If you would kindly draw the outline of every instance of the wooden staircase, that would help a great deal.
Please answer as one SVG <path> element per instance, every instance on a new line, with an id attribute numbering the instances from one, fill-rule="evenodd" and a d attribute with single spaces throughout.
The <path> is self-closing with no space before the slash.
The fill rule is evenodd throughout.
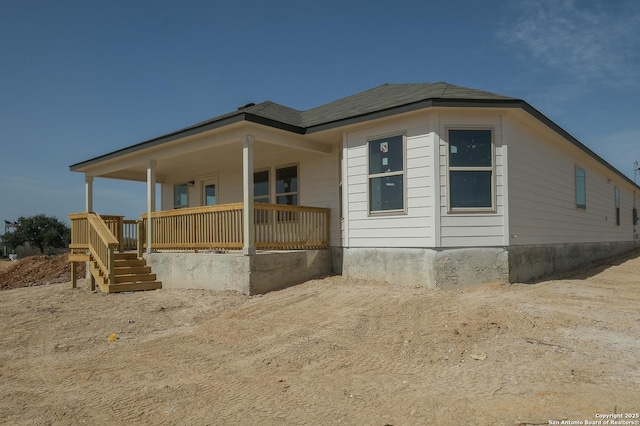
<path id="1" fill-rule="evenodd" d="M 114 253 L 114 283 L 109 283 L 108 277 L 105 277 L 94 259 L 90 260 L 90 271 L 96 282 L 100 287 L 103 292 L 109 293 L 148 290 L 158 289 L 162 288 L 162 283 L 156 280 L 156 274 L 151 273 L 151 268 L 147 265 L 144 258 L 138 258 L 136 253 Z"/>

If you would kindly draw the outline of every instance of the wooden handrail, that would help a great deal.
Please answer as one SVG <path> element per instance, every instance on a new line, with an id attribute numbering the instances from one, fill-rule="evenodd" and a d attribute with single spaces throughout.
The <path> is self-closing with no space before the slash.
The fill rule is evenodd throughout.
<path id="1" fill-rule="evenodd" d="M 243 211 L 243 203 L 233 203 L 213 206 L 196 207 L 156 212 L 151 213 L 153 228 L 152 246 L 154 250 L 196 250 L 205 249 L 238 250 L 243 247 L 242 217 Z M 255 244 L 257 248 L 274 250 L 328 248 L 330 244 L 330 209 L 326 208 L 255 203 L 254 207 L 255 211 Z M 138 231 L 139 253 L 146 245 L 146 238 Z M 141 214 L 142 227 L 147 227 L 147 214 Z"/>
<path id="2" fill-rule="evenodd" d="M 166 210 L 162 211 L 152 212 L 152 218 L 160 217 L 181 216 L 193 214 L 202 213 L 221 211 L 226 211 L 239 209 L 243 209 L 243 203 L 229 203 L 227 204 L 222 204 L 210 206 L 206 206 L 183 208 L 171 210 Z M 148 213 L 141 213 L 141 219 L 146 219 Z"/>
<path id="3" fill-rule="evenodd" d="M 330 244 L 330 209 L 314 207 L 267 204 L 255 204 L 256 248 L 275 250 L 302 249 L 313 249 L 328 248 Z"/>
<path id="4" fill-rule="evenodd" d="M 153 228 L 152 246 L 154 250 L 240 250 L 243 246 L 243 203 L 238 203 L 226 204 L 153 212 L 151 217 Z M 255 203 L 254 207 L 255 211 L 255 248 L 268 250 L 317 249 L 330 247 L 330 208 Z M 147 214 L 142 214 L 140 221 L 124 220 L 122 216 L 103 216 L 102 227 L 95 222 L 100 216 L 95 213 L 77 213 L 69 215 L 72 223 L 72 240 L 70 246 L 73 254 L 89 250 L 90 228 L 94 228 L 96 235 L 92 244 L 100 245 L 95 238 L 107 245 L 116 242 L 119 249 L 137 249 L 139 257 L 147 246 L 146 241 Z M 105 269 L 109 266 L 108 256 L 105 250 L 99 255 Z"/>
<path id="5" fill-rule="evenodd" d="M 89 213 L 88 219 L 89 225 L 89 250 L 104 277 L 107 277 L 107 284 L 113 284 L 115 271 L 114 260 L 115 249 L 120 245 L 118 241 L 101 217 L 96 213 Z"/>
<path id="6" fill-rule="evenodd" d="M 114 283 L 114 254 L 116 249 L 120 244 L 117 238 L 115 237 L 107 224 L 97 213 L 89 212 L 87 213 L 77 213 L 69 215 L 71 222 L 71 242 L 70 247 L 73 253 L 89 252 L 92 257 L 95 261 L 103 277 L 106 277 L 108 283 Z"/>
<path id="7" fill-rule="evenodd" d="M 151 213 L 153 229 L 153 238 L 151 246 L 155 249 L 164 250 L 197 250 L 201 249 L 224 250 L 232 250 L 241 249 L 243 245 L 242 238 L 242 203 L 229 204 L 189 208 L 156 212 Z M 141 214 L 144 228 L 148 226 L 147 214 Z M 146 238 L 144 245 L 146 248 Z"/>
<path id="8" fill-rule="evenodd" d="M 274 204 L 264 203 L 255 203 L 254 206 L 255 209 L 263 209 L 275 211 L 305 212 L 310 212 L 327 213 L 331 210 L 327 208 L 315 207 L 304 206 L 292 205 Z"/>

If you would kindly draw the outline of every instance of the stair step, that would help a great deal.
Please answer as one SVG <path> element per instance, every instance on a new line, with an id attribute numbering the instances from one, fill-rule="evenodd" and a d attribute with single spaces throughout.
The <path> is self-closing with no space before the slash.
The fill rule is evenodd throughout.
<path id="1" fill-rule="evenodd" d="M 117 292 L 138 291 L 160 289 L 162 288 L 162 283 L 158 281 L 148 281 L 144 282 L 126 282 L 108 285 L 102 287 L 106 292 L 111 293 Z"/>
<path id="2" fill-rule="evenodd" d="M 114 261 L 114 265 L 116 268 L 123 267 L 144 266 L 146 266 L 146 261 L 143 259 L 129 259 L 121 260 L 115 259 Z"/>
<path id="3" fill-rule="evenodd" d="M 151 266 L 120 266 L 116 265 L 114 270 L 116 276 L 120 275 L 133 274 L 146 274 L 151 273 Z"/>
<path id="4" fill-rule="evenodd" d="M 91 260 L 89 266 L 92 274 L 101 290 L 108 293 L 162 289 L 162 283 L 156 280 L 157 276 L 151 272 L 151 267 L 147 265 L 145 258 L 138 258 L 136 253 L 114 253 L 114 261 L 113 270 L 115 283 L 107 284 L 108 279 L 99 268 L 95 260 Z"/>
<path id="5" fill-rule="evenodd" d="M 125 260 L 138 259 L 137 255 L 136 253 L 132 253 L 126 252 L 128 253 L 114 253 L 114 259 L 119 260 Z"/>
<path id="6" fill-rule="evenodd" d="M 126 282 L 141 282 L 156 281 L 156 274 L 149 273 L 151 274 L 136 274 L 116 275 L 114 278 L 116 284 Z"/>
<path id="7" fill-rule="evenodd" d="M 105 277 L 95 261 L 91 261 L 89 266 L 93 276 L 96 277 L 96 281 L 102 281 L 105 283 L 107 282 L 107 278 Z"/>

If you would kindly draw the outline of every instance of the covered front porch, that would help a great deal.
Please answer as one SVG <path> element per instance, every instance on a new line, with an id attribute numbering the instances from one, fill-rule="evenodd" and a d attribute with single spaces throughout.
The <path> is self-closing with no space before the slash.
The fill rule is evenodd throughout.
<path id="1" fill-rule="evenodd" d="M 228 204 L 155 212 L 151 214 L 151 240 L 148 240 L 149 214 L 143 214 L 140 220 L 127 220 L 121 216 L 102 216 L 92 212 L 71 214 L 71 263 L 89 261 L 92 289 L 98 284 L 103 291 L 110 292 L 154 289 L 160 287 L 159 281 L 170 287 L 191 288 L 209 288 L 219 290 L 235 289 L 249 294 L 268 291 L 284 286 L 294 276 L 306 277 L 327 274 L 331 272 L 330 237 L 330 210 L 325 208 L 279 205 L 259 203 L 254 206 L 254 221 L 251 226 L 256 250 L 253 257 L 244 255 L 243 203 Z M 145 259 L 145 269 L 119 271 L 119 257 L 126 252 L 136 253 L 135 259 Z M 72 283 L 75 288 L 77 277 L 72 275 Z M 153 275 L 152 279 L 145 279 L 149 274 Z M 261 259 L 252 259 L 259 254 Z"/>
<path id="2" fill-rule="evenodd" d="M 131 251 L 149 267 L 163 287 L 234 289 L 248 293 L 265 292 L 331 273 L 332 265 L 331 247 L 339 244 L 338 216 L 338 158 L 339 146 L 296 137 L 252 123 L 240 127 L 232 125 L 222 130 L 215 129 L 166 141 L 161 148 L 150 141 L 148 147 L 104 156 L 73 166 L 71 170 L 85 172 L 86 211 L 70 215 L 72 227 L 72 262 L 93 261 L 92 276 L 104 291 L 110 291 L 126 279 L 114 273 L 119 252 Z M 146 211 L 136 220 L 120 216 L 101 216 L 93 211 L 94 178 L 111 178 L 146 182 Z M 222 275 L 227 283 L 220 283 Z"/>

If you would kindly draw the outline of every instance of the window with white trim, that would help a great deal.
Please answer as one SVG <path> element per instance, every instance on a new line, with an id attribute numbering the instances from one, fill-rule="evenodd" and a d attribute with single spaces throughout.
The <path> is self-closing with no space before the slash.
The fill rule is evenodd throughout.
<path id="1" fill-rule="evenodd" d="M 294 205 L 298 205 L 298 167 L 294 165 L 295 166 L 290 166 L 276 169 L 276 204 Z"/>
<path id="2" fill-rule="evenodd" d="M 368 163 L 369 209 L 370 213 L 404 211 L 404 172 L 405 168 L 404 159 L 404 135 L 397 135 L 368 141 Z"/>
<path id="3" fill-rule="evenodd" d="M 179 184 L 174 186 L 174 209 L 184 208 L 188 207 L 188 188 L 187 184 Z"/>
<path id="4" fill-rule="evenodd" d="M 254 203 L 270 203 L 270 191 L 269 174 L 269 170 L 263 170 L 254 172 Z"/>
<path id="5" fill-rule="evenodd" d="M 582 209 L 586 209 L 586 174 L 584 170 L 576 165 L 575 170 L 575 189 L 576 203 L 576 207 Z"/>
<path id="6" fill-rule="evenodd" d="M 448 129 L 448 136 L 447 152 L 448 160 L 448 202 L 450 211 L 495 211 L 494 147 L 492 129 Z"/>

